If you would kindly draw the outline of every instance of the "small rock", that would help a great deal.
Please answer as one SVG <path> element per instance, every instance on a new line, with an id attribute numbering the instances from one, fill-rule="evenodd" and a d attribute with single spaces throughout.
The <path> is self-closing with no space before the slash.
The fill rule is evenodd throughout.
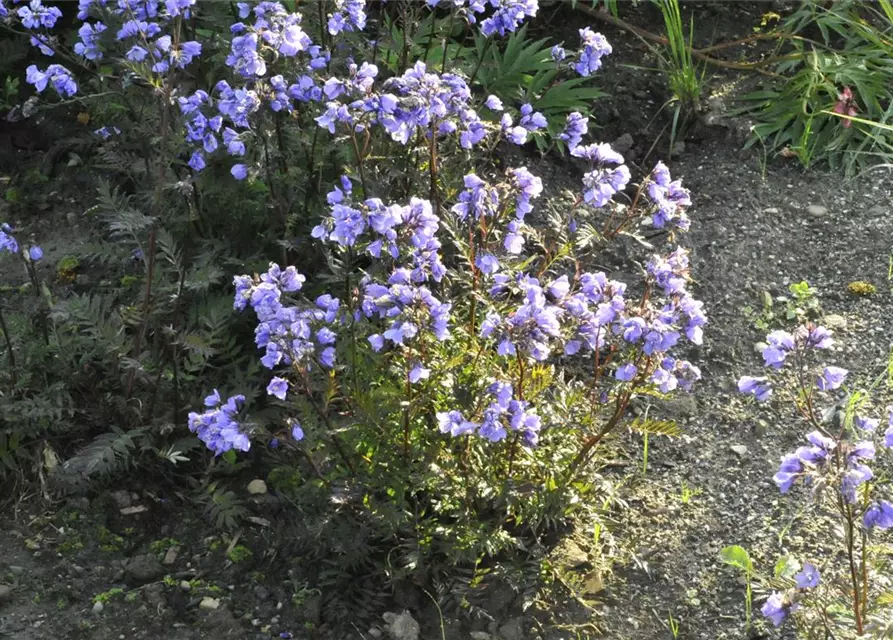
<path id="1" fill-rule="evenodd" d="M 743 445 L 732 445 L 729 449 L 740 457 L 744 458 L 748 452 L 748 448 Z"/>
<path id="2" fill-rule="evenodd" d="M 139 584 L 147 583 L 159 578 L 164 574 L 164 569 L 155 557 L 147 554 L 147 555 L 134 556 L 127 564 L 125 568 L 125 576 L 129 582 Z"/>
<path id="3" fill-rule="evenodd" d="M 120 509 L 121 515 L 134 515 L 148 511 L 148 507 L 141 505 L 137 505 Z"/>
<path id="4" fill-rule="evenodd" d="M 758 342 L 754 344 L 754 351 L 759 354 L 760 354 L 769 346 L 767 343 L 763 342 Z"/>
<path id="5" fill-rule="evenodd" d="M 887 214 L 887 210 L 884 206 L 876 205 L 869 209 L 868 213 L 874 217 L 882 217 Z"/>
<path id="6" fill-rule="evenodd" d="M 163 560 L 163 564 L 167 566 L 173 565 L 176 561 L 178 556 L 179 551 L 178 547 L 174 546 L 169 548 L 166 553 Z"/>
<path id="7" fill-rule="evenodd" d="M 806 210 L 808 214 L 814 217 L 821 217 L 827 215 L 828 211 L 827 208 L 821 205 L 809 205 Z"/>
<path id="8" fill-rule="evenodd" d="M 182 591 L 186 592 L 190 591 L 192 587 L 189 581 L 183 580 L 179 583 L 179 587 Z"/>
<path id="9" fill-rule="evenodd" d="M 15 565 L 10 565 L 8 569 L 11 574 L 15 576 L 21 576 L 24 572 L 24 567 L 19 566 Z"/>
<path id="10" fill-rule="evenodd" d="M 156 609 L 156 610 L 165 604 L 164 589 L 164 585 L 160 583 L 154 583 L 146 586 L 143 590 L 143 596 L 147 603 Z"/>
<path id="11" fill-rule="evenodd" d="M 630 133 L 624 133 L 611 144 L 612 148 L 618 153 L 625 156 L 634 145 L 634 140 Z"/>
<path id="12" fill-rule="evenodd" d="M 524 631 L 523 618 L 514 618 L 503 624 L 499 629 L 499 637 L 503 640 L 524 640 L 525 636 Z"/>
<path id="13" fill-rule="evenodd" d="M 383 618 L 388 624 L 387 630 L 394 640 L 419 640 L 420 628 L 419 624 L 411 615 L 408 611 L 405 611 L 399 615 L 391 612 L 387 612 L 383 614 Z"/>
<path id="14" fill-rule="evenodd" d="M 824 316 L 822 324 L 827 328 L 833 330 L 845 330 L 847 327 L 847 320 L 844 316 L 837 314 L 831 314 Z"/>
<path id="15" fill-rule="evenodd" d="M 776 207 L 770 207 L 763 210 L 763 213 L 769 215 L 776 215 L 780 213 L 780 210 Z"/>
<path id="16" fill-rule="evenodd" d="M 118 491 L 115 491 L 110 494 L 110 498 L 118 509 L 123 509 L 132 505 L 131 493 L 123 489 Z"/>
<path id="17" fill-rule="evenodd" d="M 95 602 L 92 608 L 92 613 L 95 615 L 101 614 L 104 609 L 104 606 L 102 602 L 96 601 L 98 602 Z"/>
<path id="18" fill-rule="evenodd" d="M 247 487 L 249 494 L 254 495 L 262 495 L 267 493 L 267 487 L 265 482 L 261 479 L 255 479 L 250 482 Z"/>
<path id="19" fill-rule="evenodd" d="M 377 627 L 372 627 L 367 632 L 369 636 L 375 640 L 377 640 L 383 637 L 382 631 Z"/>
<path id="20" fill-rule="evenodd" d="M 220 600 L 207 596 L 203 597 L 199 604 L 199 608 L 206 611 L 210 611 L 217 610 L 220 604 Z"/>

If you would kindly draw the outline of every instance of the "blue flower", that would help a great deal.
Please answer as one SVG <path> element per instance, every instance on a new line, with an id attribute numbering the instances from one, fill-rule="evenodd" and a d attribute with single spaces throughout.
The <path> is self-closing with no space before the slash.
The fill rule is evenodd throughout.
<path id="1" fill-rule="evenodd" d="M 828 391 L 838 389 L 843 383 L 849 371 L 842 368 L 834 366 L 825 366 L 822 375 L 817 378 L 817 386 L 820 391 Z"/>
<path id="2" fill-rule="evenodd" d="M 289 384 L 286 379 L 279 377 L 274 377 L 268 385 L 266 390 L 268 394 L 276 397 L 281 400 L 285 401 L 288 390 Z"/>
<path id="3" fill-rule="evenodd" d="M 305 435 L 303 430 L 299 421 L 295 420 L 291 420 L 291 435 L 295 441 L 302 441 Z"/>
<path id="4" fill-rule="evenodd" d="M 248 169 L 247 165 L 243 164 L 234 164 L 231 169 L 231 174 L 235 179 L 240 181 L 245 179 L 248 174 Z"/>
<path id="5" fill-rule="evenodd" d="M 6 251 L 10 253 L 17 254 L 19 250 L 19 245 L 15 238 L 11 235 L 13 231 L 12 227 L 6 223 L 2 223 L 0 226 L 0 252 Z"/>
<path id="6" fill-rule="evenodd" d="M 218 455 L 233 449 L 243 451 L 250 450 L 250 438 L 241 430 L 241 426 L 238 420 L 238 413 L 245 400 L 244 396 L 240 395 L 233 396 L 223 403 L 216 389 L 213 394 L 205 399 L 205 406 L 209 409 L 201 414 L 193 412 L 188 415 L 188 426 L 211 451 Z"/>
<path id="7" fill-rule="evenodd" d="M 758 402 L 766 402 L 771 397 L 773 390 L 767 381 L 767 377 L 760 377 L 742 376 L 737 383 L 739 392 L 754 395 Z"/>
<path id="8" fill-rule="evenodd" d="M 601 58 L 612 53 L 612 48 L 606 39 L 602 34 L 594 32 L 588 27 L 578 30 L 584 47 L 580 53 L 578 61 L 574 65 L 575 70 L 582 76 L 590 76 L 601 67 Z"/>
<path id="9" fill-rule="evenodd" d="M 797 588 L 801 589 L 816 588 L 820 583 L 820 573 L 814 565 L 808 562 L 806 562 L 799 573 L 794 576 Z"/>
<path id="10" fill-rule="evenodd" d="M 879 500 L 871 505 L 866 511 L 863 517 L 863 523 L 865 527 L 869 529 L 874 527 L 883 530 L 893 527 L 893 504 L 883 500 Z"/>
<path id="11" fill-rule="evenodd" d="M 43 251 L 38 245 L 34 245 L 29 248 L 29 257 L 32 262 L 37 262 L 43 258 Z"/>
<path id="12" fill-rule="evenodd" d="M 40 71 L 36 65 L 30 65 L 26 70 L 26 82 L 35 86 L 36 91 L 40 93 L 44 91 L 48 84 L 52 84 L 53 88 L 60 96 L 67 97 L 72 97 L 77 93 L 78 87 L 71 74 L 65 67 L 57 64 L 52 64 L 44 71 Z"/>
<path id="13" fill-rule="evenodd" d="M 780 625 L 788 615 L 798 609 L 799 605 L 791 603 L 782 593 L 775 592 L 771 595 L 761 609 L 763 616 L 769 618 L 776 627 Z"/>
<path id="14" fill-rule="evenodd" d="M 622 381 L 631 381 L 635 376 L 638 371 L 637 367 L 631 363 L 626 363 L 617 368 L 615 374 L 615 378 Z"/>
<path id="15" fill-rule="evenodd" d="M 30 29 L 51 28 L 55 27 L 56 22 L 62 15 L 61 10 L 56 7 L 45 7 L 40 0 L 32 0 L 29 4 L 18 9 L 18 14 L 22 20 L 22 25 Z"/>

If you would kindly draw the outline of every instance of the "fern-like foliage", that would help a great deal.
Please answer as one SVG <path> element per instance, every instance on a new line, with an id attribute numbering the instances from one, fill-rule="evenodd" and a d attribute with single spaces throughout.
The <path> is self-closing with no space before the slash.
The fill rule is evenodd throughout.
<path id="1" fill-rule="evenodd" d="M 137 428 L 126 431 L 114 427 L 111 431 L 101 434 L 57 469 L 53 476 L 56 486 L 65 492 L 85 487 L 89 482 L 132 468 L 135 451 L 146 432 L 144 428 Z"/>

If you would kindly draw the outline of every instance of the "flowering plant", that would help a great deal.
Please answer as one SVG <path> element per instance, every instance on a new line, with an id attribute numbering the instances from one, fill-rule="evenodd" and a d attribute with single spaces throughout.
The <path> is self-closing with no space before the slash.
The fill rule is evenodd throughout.
<path id="1" fill-rule="evenodd" d="M 379 545 L 400 540 L 401 558 L 390 578 L 427 568 L 433 559 L 473 564 L 519 546 L 523 537 L 566 517 L 592 485 L 591 462 L 599 444 L 624 425 L 629 404 L 638 396 L 691 391 L 701 371 L 678 353 L 685 343 L 700 345 L 707 315 L 689 290 L 690 257 L 674 240 L 689 228 L 690 194 L 662 163 L 638 177 L 608 144 L 590 141 L 588 115 L 572 110 L 554 127 L 536 106 L 539 95 L 488 95 L 475 80 L 484 55 L 447 65 L 447 45 L 440 66 L 409 58 L 409 44 L 364 38 L 365 30 L 398 20 L 406 31 L 421 5 L 405 2 L 368 6 L 361 0 L 336 0 L 323 15 L 303 14 L 277 2 L 236 3 L 233 16 L 219 3 L 81 0 L 75 55 L 59 46 L 52 34 L 55 18 L 35 19 L 11 8 L 0 15 L 35 38 L 42 52 L 60 61 L 28 70 L 27 79 L 41 97 L 57 93 L 62 103 L 113 94 L 126 103 L 137 94 L 150 105 L 143 116 L 157 143 L 144 174 L 152 188 L 138 199 L 150 214 L 119 206 L 128 216 L 108 223 L 113 237 L 133 244 L 127 253 L 145 269 L 138 318 L 124 335 L 132 340 L 124 398 L 154 384 L 152 407 L 162 382 L 171 378 L 173 417 L 225 462 L 263 449 L 285 466 L 307 480 L 290 497 L 329 528 L 346 514 L 373 530 Z M 233 308 L 250 320 L 256 358 L 216 363 L 183 323 L 208 308 L 201 295 L 235 267 Z M 515 32 L 538 11 L 536 0 L 428 1 L 426 12 L 467 25 L 457 44 L 482 36 L 491 42 Z M 582 164 L 582 183 L 570 202 L 559 202 L 530 166 L 499 167 L 493 157 L 508 145 L 522 146 L 536 138 L 561 146 Z M 612 51 L 604 36 L 582 28 L 578 51 L 555 47 L 549 55 L 551 81 L 563 75 L 587 82 Z M 610 273 L 592 266 L 605 247 L 622 235 L 635 235 L 648 250 L 637 273 Z M 96 144 L 112 154 L 137 144 L 133 122 L 97 107 L 109 117 L 95 132 Z M 172 354 L 164 366 L 153 366 L 145 352 Z M 208 26 L 224 24 L 230 36 L 217 38 Z M 193 400 L 188 418 L 178 414 L 187 397 Z M 40 0 L 32 0 L 27 10 L 43 16 Z"/>
<path id="2" fill-rule="evenodd" d="M 887 581 L 875 571 L 877 560 L 872 542 L 880 532 L 893 526 L 893 505 L 886 498 L 882 477 L 868 465 L 876 461 L 878 444 L 888 448 L 893 446 L 893 410 L 887 408 L 888 429 L 880 435 L 881 418 L 868 416 L 870 405 L 868 390 L 845 387 L 850 372 L 838 366 L 816 364 L 816 357 L 834 345 L 831 332 L 819 325 L 807 322 L 792 333 L 777 329 L 768 335 L 761 355 L 768 369 L 765 376 L 742 376 L 738 382 L 739 391 L 755 397 L 757 402 L 767 403 L 779 395 L 792 404 L 810 431 L 805 437 L 805 442 L 794 451 L 784 455 L 773 479 L 782 494 L 801 492 L 821 515 L 828 529 L 842 532 L 836 539 L 841 546 L 840 563 L 827 559 L 804 563 L 802 571 L 793 577 L 796 567 L 781 574 L 790 581 L 789 587 L 771 594 L 760 611 L 777 626 L 793 614 L 812 637 L 826 637 L 827 633 L 849 630 L 860 636 L 869 631 L 875 632 L 887 625 L 884 615 L 889 614 L 883 597 L 879 597 Z M 870 386 L 874 389 L 882 378 Z"/>

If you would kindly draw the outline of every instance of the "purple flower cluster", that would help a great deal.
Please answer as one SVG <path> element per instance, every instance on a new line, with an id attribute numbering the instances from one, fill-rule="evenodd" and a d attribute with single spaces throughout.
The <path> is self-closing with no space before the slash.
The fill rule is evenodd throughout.
<path id="1" fill-rule="evenodd" d="M 658 162 L 651 174 L 647 189 L 648 194 L 656 208 L 651 220 L 655 228 L 674 227 L 686 232 L 690 226 L 690 221 L 685 210 L 691 205 L 690 192 L 682 186 L 680 180 L 672 181 L 668 169 L 662 162 Z"/>
<path id="2" fill-rule="evenodd" d="M 480 22 L 482 35 L 489 37 L 497 33 L 501 36 L 515 32 L 528 17 L 534 17 L 538 10 L 538 0 L 449 0 L 449 4 L 463 15 L 470 25 Z M 435 7 L 447 0 L 426 0 L 426 4 L 430 7 Z M 494 9 L 493 13 L 481 21 L 478 15 L 486 12 L 488 6 Z"/>
<path id="3" fill-rule="evenodd" d="M 572 112 L 566 116 L 566 124 L 563 132 L 559 135 L 559 139 L 565 142 L 571 151 L 580 144 L 583 138 L 588 132 L 588 119 L 578 112 Z"/>
<path id="4" fill-rule="evenodd" d="M 311 369 L 317 362 L 324 368 L 334 368 L 336 334 L 331 328 L 338 316 L 341 301 L 328 295 L 319 296 L 313 305 L 289 306 L 282 303 L 283 294 L 294 293 L 301 289 L 305 278 L 292 266 L 283 270 L 276 263 L 271 263 L 269 270 L 258 278 L 245 275 L 234 278 L 235 294 L 234 309 L 241 311 L 250 305 L 258 317 L 258 325 L 255 331 L 255 341 L 258 348 L 266 350 L 261 363 L 270 370 L 281 364 Z"/>
<path id="5" fill-rule="evenodd" d="M 232 89 L 226 81 L 219 81 L 215 87 L 217 113 L 209 117 L 205 114 L 211 112 L 213 100 L 205 91 L 199 90 L 189 96 L 177 98 L 181 113 L 188 116 L 185 126 L 186 131 L 185 140 L 197 147 L 189 160 L 190 167 L 198 173 L 206 167 L 206 154 L 214 153 L 222 143 L 230 156 L 243 156 L 247 152 L 243 139 L 245 134 L 229 126 L 225 126 L 224 118 L 229 118 L 234 128 L 247 129 L 250 125 L 248 116 L 259 108 L 260 101 L 255 92 L 247 89 Z M 231 173 L 238 179 L 243 179 L 247 174 L 247 167 L 243 164 L 235 164 Z"/>
<path id="6" fill-rule="evenodd" d="M 30 65 L 26 70 L 26 82 L 33 85 L 38 93 L 42 93 L 46 88 L 49 83 L 53 88 L 61 97 L 72 97 L 77 93 L 78 87 L 69 70 L 62 66 L 57 64 L 52 64 L 47 67 L 46 71 L 42 71 L 35 65 Z"/>
<path id="7" fill-rule="evenodd" d="M 464 179 L 465 189 L 459 193 L 458 202 L 450 209 L 463 222 L 470 218 L 478 221 L 485 218 L 497 223 L 507 208 L 502 204 L 513 200 L 515 205 L 515 217 L 507 223 L 503 239 L 503 247 L 509 254 L 520 254 L 524 245 L 524 239 L 521 233 L 522 224 L 526 215 L 533 210 L 532 200 L 540 196 L 543 188 L 541 179 L 533 174 L 525 167 L 508 169 L 505 182 L 494 187 L 474 174 L 467 174 Z"/>
<path id="8" fill-rule="evenodd" d="M 41 0 L 32 0 L 28 5 L 20 7 L 17 11 L 23 26 L 29 29 L 36 29 L 45 28 L 49 29 L 54 27 L 58 19 L 62 17 L 62 11 L 56 7 L 47 7 L 42 4 Z"/>
<path id="9" fill-rule="evenodd" d="M 204 404 L 207 409 L 204 413 L 191 412 L 188 417 L 188 426 L 191 432 L 196 433 L 198 437 L 216 456 L 231 450 L 248 451 L 250 447 L 250 440 L 247 434 L 242 431 L 238 418 L 238 414 L 245 400 L 244 396 L 240 395 L 232 396 L 224 403 L 216 388 L 213 393 L 204 399 Z"/>
<path id="10" fill-rule="evenodd" d="M 372 282 L 364 283 L 360 311 L 368 318 L 377 317 L 388 321 L 388 325 L 384 332 L 370 335 L 368 340 L 374 351 L 380 351 L 389 342 L 396 346 L 404 346 L 422 331 L 427 330 L 438 340 L 442 341 L 449 338 L 449 327 L 451 304 L 442 302 L 435 297 L 427 287 L 414 284 L 410 270 L 404 268 L 397 268 L 388 279 L 387 286 Z"/>
<path id="11" fill-rule="evenodd" d="M 630 171 L 624 163 L 624 158 L 606 143 L 600 143 L 583 146 L 575 146 L 570 150 L 573 156 L 585 159 L 589 162 L 591 170 L 584 174 L 583 182 L 584 186 L 584 201 L 594 207 L 604 207 L 617 192 L 625 188 L 631 178 Z"/>
<path id="12" fill-rule="evenodd" d="M 804 591 L 817 587 L 821 582 L 820 571 L 808 561 L 794 577 L 795 587 L 785 592 L 773 592 L 761 608 L 762 615 L 770 620 L 777 627 L 792 613 L 796 612 L 801 606 L 795 601 Z"/>
<path id="13" fill-rule="evenodd" d="M 240 75 L 249 79 L 264 76 L 267 72 L 267 66 L 262 51 L 264 47 L 285 57 L 293 57 L 309 49 L 312 44 L 310 37 L 301 28 L 302 15 L 298 13 L 290 13 L 278 2 L 265 1 L 252 8 L 248 3 L 242 2 L 238 3 L 239 17 L 244 20 L 253 13 L 255 18 L 253 25 L 249 26 L 242 22 L 235 23 L 229 28 L 233 35 L 230 52 L 225 62 Z"/>
<path id="14" fill-rule="evenodd" d="M 561 276 L 543 288 L 538 279 L 522 275 L 513 277 L 497 273 L 489 293 L 497 300 L 515 293 L 523 298 L 521 304 L 503 315 L 495 311 L 489 313 L 480 328 L 480 336 L 495 341 L 498 354 L 505 357 L 523 355 L 539 362 L 548 359 L 561 344 L 563 355 L 573 356 L 583 350 L 593 351 L 605 348 L 612 339 L 628 354 L 613 374 L 618 381 L 629 382 L 640 376 L 665 394 L 680 388 L 688 392 L 701 376 L 699 369 L 690 363 L 667 355 L 684 334 L 691 343 L 701 344 L 702 328 L 707 322 L 702 303 L 694 299 L 685 288 L 688 276 L 688 257 L 682 249 L 665 258 L 655 257 L 648 265 L 649 281 L 663 296 L 654 295 L 646 304 L 626 305 L 626 284 L 608 279 L 604 273 L 583 273 L 574 288 L 567 276 Z M 648 358 L 640 360 L 638 353 Z"/>
<path id="15" fill-rule="evenodd" d="M 863 441 L 853 444 L 843 440 L 837 441 L 816 430 L 806 436 L 811 446 L 801 446 L 794 452 L 783 456 L 779 470 L 773 478 L 782 493 L 787 493 L 798 479 L 808 482 L 832 472 L 831 455 L 835 450 L 843 461 L 839 479 L 841 491 L 845 500 L 851 504 L 856 503 L 856 490 L 862 484 L 872 479 L 873 475 L 871 469 L 863 462 L 873 460 L 875 456 L 875 447 L 871 441 Z"/>
<path id="16" fill-rule="evenodd" d="M 329 16 L 327 24 L 328 30 L 331 35 L 336 35 L 344 31 L 350 32 L 361 31 L 365 28 L 367 17 L 365 12 L 366 4 L 366 0 L 335 0 L 335 11 Z"/>
<path id="17" fill-rule="evenodd" d="M 504 440 L 510 431 L 520 434 L 528 446 L 535 446 L 538 441 L 538 435 L 542 425 L 540 417 L 530 407 L 530 402 L 514 399 L 513 388 L 509 382 L 494 382 L 487 389 L 488 394 L 494 399 L 484 411 L 480 422 L 467 421 L 459 410 L 436 413 L 440 431 L 455 437 L 475 432 L 480 436 L 492 442 Z"/>
<path id="18" fill-rule="evenodd" d="M 341 186 L 328 193 L 327 198 L 333 214 L 312 230 L 312 237 L 337 243 L 340 247 L 352 247 L 363 241 L 367 254 L 380 259 L 383 253 L 394 259 L 401 257 L 411 260 L 410 281 L 414 283 L 427 282 L 429 278 L 439 282 L 446 271 L 440 256 L 441 243 L 436 236 L 440 224 L 428 200 L 413 197 L 408 205 L 385 205 L 379 198 L 370 198 L 361 203 L 351 203 L 352 186 L 348 178 L 342 177 Z"/>
<path id="19" fill-rule="evenodd" d="M 2 223 L 0 226 L 0 253 L 5 251 L 16 255 L 19 251 L 19 244 L 12 234 L 14 230 L 8 223 Z"/>
<path id="20" fill-rule="evenodd" d="M 607 40 L 602 34 L 594 32 L 588 27 L 579 30 L 579 34 L 582 41 L 583 46 L 579 54 L 578 59 L 573 66 L 579 75 L 586 77 L 591 75 L 601 68 L 601 59 L 605 56 L 611 54 L 613 50 Z"/>
<path id="21" fill-rule="evenodd" d="M 761 353 L 765 364 L 772 371 L 781 371 L 791 354 L 798 353 L 803 354 L 810 349 L 829 349 L 834 343 L 830 331 L 823 327 L 809 323 L 798 328 L 793 334 L 782 330 L 774 330 L 767 335 L 766 344 Z M 766 402 L 772 395 L 772 386 L 768 377 L 742 376 L 738 382 L 739 391 L 756 397 L 759 402 Z M 829 391 L 839 388 L 844 381 L 848 372 L 840 367 L 826 366 L 815 382 L 820 391 Z"/>

